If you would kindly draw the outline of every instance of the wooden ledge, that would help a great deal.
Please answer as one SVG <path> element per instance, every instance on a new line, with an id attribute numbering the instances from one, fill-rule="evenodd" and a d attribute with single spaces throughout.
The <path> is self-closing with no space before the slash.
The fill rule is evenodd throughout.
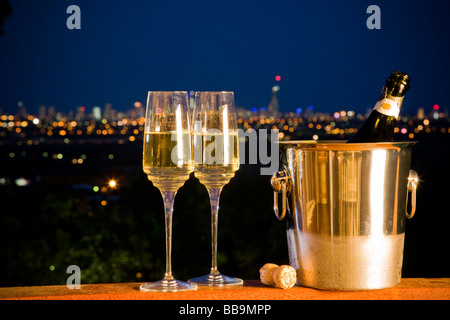
<path id="1" fill-rule="evenodd" d="M 139 292 L 140 283 L 87 284 L 78 289 L 68 289 L 66 285 L 44 286 L 14 287 L 6 287 L 0 288 L 0 299 L 5 300 L 450 300 L 450 278 L 404 278 L 400 284 L 393 288 L 363 291 L 331 291 L 319 290 L 297 286 L 284 290 L 263 285 L 259 280 L 245 280 L 243 286 L 226 287 L 218 288 L 200 287 L 195 291 L 169 293 L 147 292 Z"/>

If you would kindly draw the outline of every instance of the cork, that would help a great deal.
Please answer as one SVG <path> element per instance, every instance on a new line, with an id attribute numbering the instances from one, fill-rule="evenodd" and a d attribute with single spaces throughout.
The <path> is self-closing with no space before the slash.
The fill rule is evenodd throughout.
<path id="1" fill-rule="evenodd" d="M 262 283 L 266 285 L 275 286 L 282 289 L 288 289 L 294 286 L 296 282 L 297 278 L 296 272 L 294 268 L 288 265 L 279 266 L 275 264 L 271 263 L 266 263 L 260 270 L 260 278 Z"/>
<path id="2" fill-rule="evenodd" d="M 260 279 L 262 283 L 267 285 L 274 286 L 275 286 L 275 282 L 273 276 L 274 271 L 279 267 L 278 265 L 271 263 L 267 263 L 262 267 L 260 269 Z"/>
<path id="3" fill-rule="evenodd" d="M 273 277 L 275 284 L 275 286 L 282 289 L 287 289 L 291 288 L 295 285 L 297 278 L 296 272 L 294 268 L 291 266 L 287 265 L 283 265 L 274 270 Z"/>

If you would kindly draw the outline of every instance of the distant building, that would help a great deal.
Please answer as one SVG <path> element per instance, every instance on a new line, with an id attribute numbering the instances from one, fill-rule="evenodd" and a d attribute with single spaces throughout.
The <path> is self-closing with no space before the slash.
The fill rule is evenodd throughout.
<path id="1" fill-rule="evenodd" d="M 17 103 L 18 109 L 18 117 L 23 119 L 26 118 L 27 118 L 28 114 L 24 105 L 22 101 L 20 101 Z"/>
<path id="2" fill-rule="evenodd" d="M 271 116 L 276 117 L 278 114 L 279 110 L 278 93 L 280 89 L 280 85 L 276 85 L 272 87 L 272 97 L 270 102 L 267 108 L 267 116 Z"/>
<path id="3" fill-rule="evenodd" d="M 436 120 L 440 118 L 439 112 L 437 110 L 433 110 L 432 112 L 432 116 L 434 120 Z"/>
<path id="4" fill-rule="evenodd" d="M 54 119 L 56 115 L 55 107 L 51 105 L 50 107 L 49 105 L 48 111 L 48 115 L 50 119 Z"/>
<path id="5" fill-rule="evenodd" d="M 84 120 L 85 116 L 84 117 L 85 107 L 83 106 L 78 106 L 77 109 L 75 117 L 75 120 L 80 121 Z"/>
<path id="6" fill-rule="evenodd" d="M 303 117 L 307 119 L 312 119 L 314 116 L 314 109 L 313 105 L 310 105 L 306 108 L 305 109 L 303 113 Z"/>
<path id="7" fill-rule="evenodd" d="M 141 118 L 145 116 L 144 113 L 145 111 L 142 103 L 138 101 L 137 100 L 134 104 L 134 107 L 131 111 L 131 117 L 134 119 Z"/>
<path id="8" fill-rule="evenodd" d="M 417 119 L 419 120 L 423 120 L 424 118 L 424 108 L 419 108 L 417 112 Z"/>
<path id="9" fill-rule="evenodd" d="M 38 117 L 41 121 L 46 119 L 47 115 L 47 109 L 45 105 L 41 105 L 39 108 L 39 110 Z"/>
<path id="10" fill-rule="evenodd" d="M 103 116 L 103 118 L 108 119 L 108 120 L 111 119 L 112 115 L 112 107 L 111 103 L 106 103 L 105 106 Z"/>
<path id="11" fill-rule="evenodd" d="M 94 106 L 93 109 L 93 119 L 96 121 L 100 121 L 101 119 L 101 110 L 100 106 Z"/>
<path id="12" fill-rule="evenodd" d="M 59 121 L 63 118 L 63 116 L 62 112 L 56 112 L 54 116 L 54 120 Z M 71 109 L 68 114 L 68 118 L 71 119 L 73 118 L 73 112 Z"/>

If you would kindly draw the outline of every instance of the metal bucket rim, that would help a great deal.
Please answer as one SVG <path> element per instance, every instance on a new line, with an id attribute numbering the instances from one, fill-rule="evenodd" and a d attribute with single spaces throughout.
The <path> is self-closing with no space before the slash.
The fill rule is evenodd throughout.
<path id="1" fill-rule="evenodd" d="M 348 143 L 342 140 L 294 140 L 290 141 L 277 141 L 280 147 L 281 148 L 286 149 L 290 148 L 306 150 L 317 150 L 340 151 L 367 151 L 379 149 L 404 149 L 409 148 L 419 142 L 417 141 L 406 141 L 384 142 L 356 143 Z"/>

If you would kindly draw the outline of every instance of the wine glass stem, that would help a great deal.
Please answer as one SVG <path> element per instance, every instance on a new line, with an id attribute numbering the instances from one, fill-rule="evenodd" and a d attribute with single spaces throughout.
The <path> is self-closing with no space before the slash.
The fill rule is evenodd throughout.
<path id="1" fill-rule="evenodd" d="M 176 192 L 172 191 L 162 191 L 162 195 L 164 200 L 165 216 L 165 234 L 166 240 L 165 238 L 166 244 L 166 270 L 164 280 L 170 280 L 174 279 L 172 275 L 172 267 L 171 263 L 172 249 L 172 225 L 173 205 Z"/>
<path id="2" fill-rule="evenodd" d="M 218 223 L 219 197 L 220 197 L 221 188 L 209 188 L 208 191 L 210 199 L 211 209 L 211 230 L 212 238 L 211 236 L 212 254 L 212 260 L 211 273 L 218 273 L 217 262 L 217 245 Z"/>

